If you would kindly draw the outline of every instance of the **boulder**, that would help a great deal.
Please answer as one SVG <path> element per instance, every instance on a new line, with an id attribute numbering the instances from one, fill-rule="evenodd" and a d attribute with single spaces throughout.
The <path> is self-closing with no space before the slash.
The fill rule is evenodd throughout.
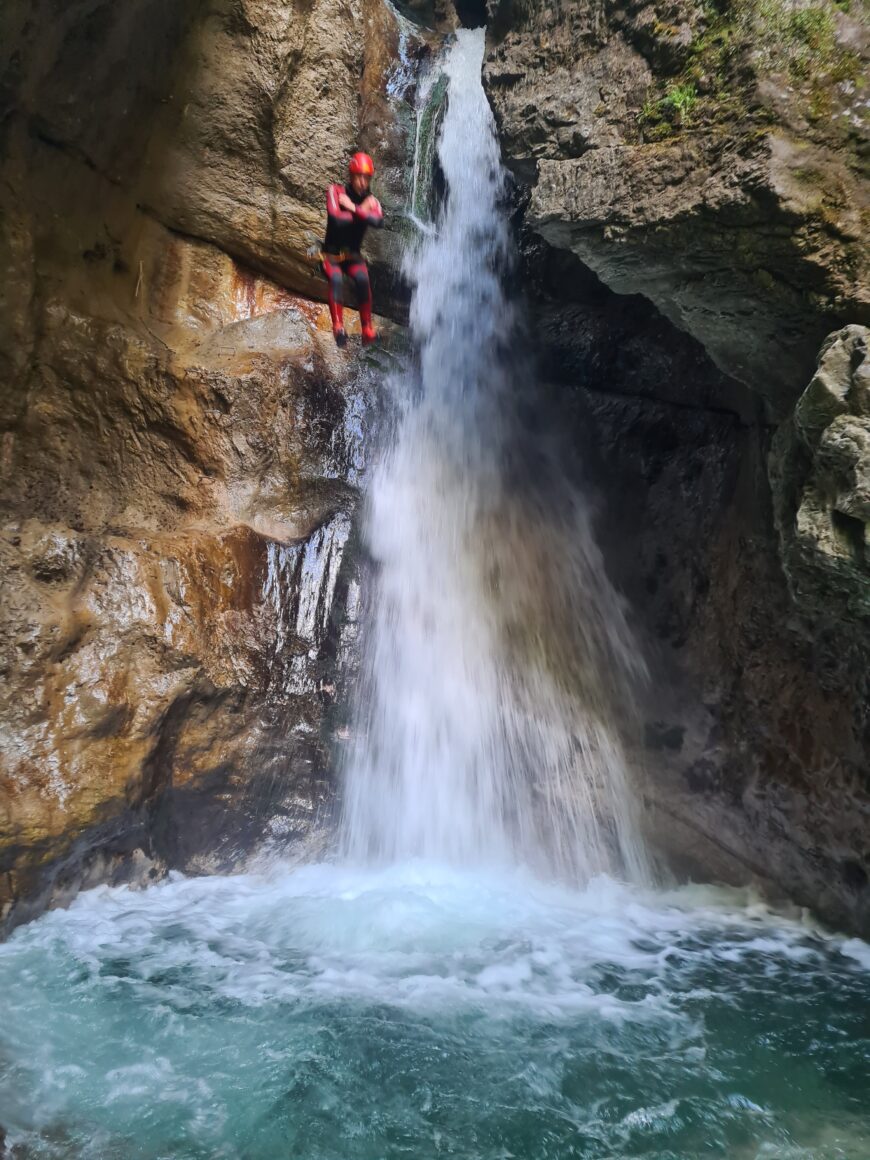
<path id="1" fill-rule="evenodd" d="M 803 615 L 814 621 L 866 621 L 870 615 L 870 413 L 867 385 L 870 366 L 868 328 L 852 325 L 830 335 L 821 349 L 817 370 L 795 407 L 794 414 L 777 431 L 771 454 L 771 469 L 782 557 L 793 595 Z"/>

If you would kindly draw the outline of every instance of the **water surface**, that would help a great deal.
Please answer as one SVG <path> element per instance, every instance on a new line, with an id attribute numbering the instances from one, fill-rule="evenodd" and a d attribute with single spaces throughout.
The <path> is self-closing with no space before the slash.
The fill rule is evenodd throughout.
<path id="1" fill-rule="evenodd" d="M 861 1159 L 870 1155 L 870 947 L 773 914 L 744 895 L 697 888 L 656 894 L 597 879 L 580 893 L 544 884 L 516 871 L 455 870 L 414 862 L 380 871 L 324 865 L 221 879 L 175 879 L 144 892 L 99 888 L 17 932 L 0 950 L 0 986 L 5 1008 L 0 1035 L 0 1119 L 17 1156 L 154 1160 L 209 1158 L 337 1160 L 456 1157 L 478 1160 L 591 1158 L 800 1157 Z"/>

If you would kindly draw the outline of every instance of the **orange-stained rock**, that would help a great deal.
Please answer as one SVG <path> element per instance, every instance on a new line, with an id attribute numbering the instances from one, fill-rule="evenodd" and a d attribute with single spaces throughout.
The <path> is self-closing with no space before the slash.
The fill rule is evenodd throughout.
<path id="1" fill-rule="evenodd" d="M 19 394 L 3 392 L 9 418 L 1 449 L 5 515 L 0 533 L 0 583 L 5 613 L 0 634 L 0 927 L 23 920 L 45 903 L 62 902 L 81 884 L 158 874 L 171 865 L 203 870 L 227 867 L 262 841 L 322 841 L 333 788 L 328 721 L 340 676 L 344 608 L 355 565 L 346 553 L 363 461 L 363 433 L 373 391 L 358 359 L 356 314 L 349 315 L 350 349 L 335 349 L 326 307 L 265 280 L 210 244 L 181 237 L 148 217 L 137 223 L 135 265 L 125 272 L 97 266 L 42 280 L 34 309 L 34 358 L 19 373 Z"/>

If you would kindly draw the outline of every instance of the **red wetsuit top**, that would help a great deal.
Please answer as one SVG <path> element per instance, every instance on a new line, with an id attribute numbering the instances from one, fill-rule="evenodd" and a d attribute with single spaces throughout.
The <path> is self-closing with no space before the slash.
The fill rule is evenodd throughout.
<path id="1" fill-rule="evenodd" d="M 337 183 L 329 186 L 327 193 L 327 227 L 322 249 L 325 255 L 345 254 L 357 257 L 360 253 L 364 235 L 367 227 L 380 228 L 383 224 L 383 213 L 379 202 L 369 193 L 357 194 L 349 184 L 344 186 Z M 339 199 L 343 192 L 357 207 L 351 212 L 342 208 Z M 368 203 L 363 213 L 361 208 L 364 202 Z"/>

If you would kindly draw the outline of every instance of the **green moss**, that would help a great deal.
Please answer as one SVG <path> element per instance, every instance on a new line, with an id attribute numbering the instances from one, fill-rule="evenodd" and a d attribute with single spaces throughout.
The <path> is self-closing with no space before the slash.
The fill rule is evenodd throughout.
<path id="1" fill-rule="evenodd" d="M 438 133 L 445 109 L 447 96 L 447 77 L 442 74 L 434 82 L 425 107 L 419 117 L 411 203 L 411 212 L 425 219 L 430 217 L 433 210 L 432 185 Z"/>
<path id="2" fill-rule="evenodd" d="M 788 71 L 795 80 L 802 80 L 811 77 L 814 70 L 832 57 L 836 48 L 833 20 L 828 9 L 813 7 L 794 11 L 786 15 L 778 14 L 772 23 L 774 27 L 781 29 L 784 43 L 788 56 Z"/>
<path id="3" fill-rule="evenodd" d="M 659 140 L 669 135 L 678 128 L 686 128 L 690 122 L 691 111 L 697 100 L 697 93 L 694 85 L 690 83 L 671 84 L 664 95 L 656 101 L 647 101 L 643 107 L 640 118 L 646 130 L 645 134 L 648 140 Z"/>
<path id="4" fill-rule="evenodd" d="M 831 116 L 833 109 L 833 104 L 830 91 L 827 87 L 814 86 L 809 99 L 808 110 L 808 115 L 811 121 L 816 122 L 825 121 Z"/>
<path id="5" fill-rule="evenodd" d="M 838 43 L 834 18 L 834 5 L 830 3 L 795 8 L 788 0 L 757 0 L 747 28 L 756 39 L 759 63 L 772 71 L 787 71 L 790 79 L 799 85 L 804 82 L 835 84 L 854 79 L 861 73 L 860 61 L 855 54 Z"/>
<path id="6" fill-rule="evenodd" d="M 812 3 L 796 7 L 794 0 L 705 0 L 686 61 L 676 78 L 660 81 L 651 91 L 637 119 L 643 139 L 650 141 L 682 131 L 688 127 L 740 126 L 743 133 L 777 118 L 758 98 L 757 80 L 760 75 L 784 76 L 810 120 L 827 128 L 838 99 L 838 86 L 846 84 L 861 89 L 865 83 L 862 62 L 858 55 L 837 42 L 834 2 Z"/>
<path id="7" fill-rule="evenodd" d="M 793 11 L 788 18 L 788 27 L 791 37 L 806 44 L 815 51 L 830 51 L 834 43 L 834 25 L 829 11 L 823 8 L 814 7 Z"/>
<path id="8" fill-rule="evenodd" d="M 680 32 L 679 28 L 672 24 L 665 23 L 656 19 L 653 21 L 652 30 L 654 34 L 657 38 L 664 39 L 674 38 L 678 36 Z"/>

